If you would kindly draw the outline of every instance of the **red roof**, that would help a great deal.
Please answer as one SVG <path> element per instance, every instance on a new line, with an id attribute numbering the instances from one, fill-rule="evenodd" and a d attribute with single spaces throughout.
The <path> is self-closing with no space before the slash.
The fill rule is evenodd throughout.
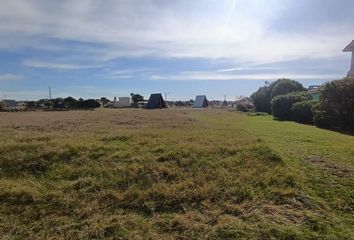
<path id="1" fill-rule="evenodd" d="M 352 40 L 352 42 L 347 46 L 343 49 L 343 52 L 350 52 L 354 51 L 354 40 Z"/>

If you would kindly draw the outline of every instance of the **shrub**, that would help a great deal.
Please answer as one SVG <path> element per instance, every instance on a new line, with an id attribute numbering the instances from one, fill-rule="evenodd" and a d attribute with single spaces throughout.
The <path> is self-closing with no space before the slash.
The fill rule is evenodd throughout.
<path id="1" fill-rule="evenodd" d="M 245 103 L 239 103 L 236 105 L 236 109 L 237 111 L 246 112 L 251 112 L 255 109 L 252 108 L 254 107 L 250 105 Z"/>
<path id="2" fill-rule="evenodd" d="M 281 95 L 274 98 L 273 99 L 271 103 L 272 109 L 272 113 L 274 117 L 280 120 L 292 120 L 292 108 L 293 104 L 299 102 L 303 101 L 307 99 L 306 92 L 302 92 L 298 93 L 290 93 L 285 95 Z"/>
<path id="3" fill-rule="evenodd" d="M 341 128 L 339 129 L 354 131 L 354 77 L 349 77 L 340 80 L 336 80 L 325 84 L 320 90 L 320 101 L 314 108 L 314 121 L 316 125 L 320 127 L 333 128 Z"/>
<path id="4" fill-rule="evenodd" d="M 312 110 L 314 103 L 313 101 L 305 100 L 303 101 L 294 103 L 291 109 L 292 113 L 292 118 L 295 122 L 302 123 L 306 123 L 308 124 L 313 123 L 313 114 Z"/>

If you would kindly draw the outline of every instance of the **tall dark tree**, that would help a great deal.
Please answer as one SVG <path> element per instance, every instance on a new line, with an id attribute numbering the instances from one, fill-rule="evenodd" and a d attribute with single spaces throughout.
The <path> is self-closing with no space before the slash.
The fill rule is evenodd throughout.
<path id="1" fill-rule="evenodd" d="M 262 86 L 264 87 L 260 87 L 256 92 L 251 95 L 252 100 L 253 99 L 255 106 L 255 110 L 258 112 L 266 112 L 270 114 L 271 114 L 271 95 L 272 87 L 270 86 Z"/>

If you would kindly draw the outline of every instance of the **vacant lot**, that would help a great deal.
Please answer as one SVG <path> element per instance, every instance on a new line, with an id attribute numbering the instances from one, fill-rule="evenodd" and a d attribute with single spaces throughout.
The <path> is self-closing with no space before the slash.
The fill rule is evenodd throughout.
<path id="1" fill-rule="evenodd" d="M 270 116 L 249 116 L 224 110 L 188 110 L 184 109 L 148 110 L 124 109 L 110 110 L 56 112 L 0 113 L 0 235 L 2 239 L 353 239 L 354 213 L 354 137 L 294 123 L 273 121 Z"/>

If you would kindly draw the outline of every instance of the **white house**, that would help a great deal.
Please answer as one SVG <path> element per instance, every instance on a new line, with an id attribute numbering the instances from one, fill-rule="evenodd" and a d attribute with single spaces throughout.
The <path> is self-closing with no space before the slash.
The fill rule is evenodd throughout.
<path id="1" fill-rule="evenodd" d="M 120 97 L 117 99 L 119 99 L 118 103 L 118 107 L 130 107 L 132 103 L 131 97 Z"/>
<path id="2" fill-rule="evenodd" d="M 119 97 L 117 102 L 115 97 L 113 102 L 111 102 L 111 101 L 107 103 L 107 106 L 111 108 L 126 108 L 131 107 L 132 102 L 131 97 Z"/>

